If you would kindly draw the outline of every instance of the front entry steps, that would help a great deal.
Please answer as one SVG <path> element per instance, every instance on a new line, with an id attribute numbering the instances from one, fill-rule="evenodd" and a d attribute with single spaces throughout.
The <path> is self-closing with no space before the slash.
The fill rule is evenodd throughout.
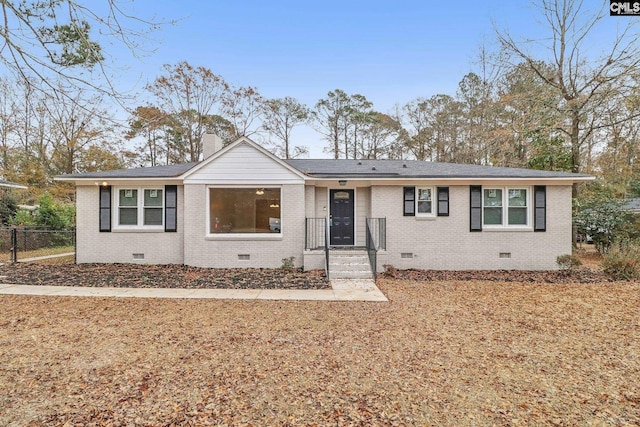
<path id="1" fill-rule="evenodd" d="M 329 250 L 329 277 L 331 280 L 338 279 L 373 279 L 373 274 L 370 265 L 368 255 L 366 249 L 332 249 Z"/>

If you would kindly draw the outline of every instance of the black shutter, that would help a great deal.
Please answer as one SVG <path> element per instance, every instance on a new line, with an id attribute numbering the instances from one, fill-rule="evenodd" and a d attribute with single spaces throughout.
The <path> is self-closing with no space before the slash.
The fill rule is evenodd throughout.
<path id="1" fill-rule="evenodd" d="M 438 207 L 437 216 L 449 216 L 449 187 L 437 187 L 437 195 Z"/>
<path id="2" fill-rule="evenodd" d="M 415 187 L 403 187 L 404 212 L 404 216 L 415 216 Z"/>
<path id="3" fill-rule="evenodd" d="M 470 231 L 482 231 L 482 186 L 470 186 Z"/>
<path id="4" fill-rule="evenodd" d="M 542 232 L 546 231 L 546 186 L 534 186 L 534 231 L 538 232 Z"/>
<path id="5" fill-rule="evenodd" d="M 111 232 L 111 186 L 99 186 L 99 232 Z"/>
<path id="6" fill-rule="evenodd" d="M 165 185 L 165 232 L 177 232 L 177 185 Z"/>

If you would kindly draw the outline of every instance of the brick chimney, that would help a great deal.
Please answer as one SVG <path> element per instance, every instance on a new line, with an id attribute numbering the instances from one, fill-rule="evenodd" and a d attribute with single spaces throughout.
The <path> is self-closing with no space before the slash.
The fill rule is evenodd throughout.
<path id="1" fill-rule="evenodd" d="M 223 148 L 223 141 L 217 134 L 208 133 L 203 135 L 202 139 L 202 143 L 203 159 L 208 158 L 216 152 Z"/>

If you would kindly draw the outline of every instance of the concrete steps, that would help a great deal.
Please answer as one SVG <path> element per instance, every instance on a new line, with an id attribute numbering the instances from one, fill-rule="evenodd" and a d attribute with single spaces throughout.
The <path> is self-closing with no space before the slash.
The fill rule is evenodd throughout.
<path id="1" fill-rule="evenodd" d="M 354 249 L 344 250 L 329 250 L 329 275 L 331 280 L 338 279 L 369 279 L 373 278 L 368 257 L 366 250 Z"/>

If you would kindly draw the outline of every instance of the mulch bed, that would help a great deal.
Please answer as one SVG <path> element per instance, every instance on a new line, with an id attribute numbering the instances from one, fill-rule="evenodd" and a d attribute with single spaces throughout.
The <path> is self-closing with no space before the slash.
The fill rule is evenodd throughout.
<path id="1" fill-rule="evenodd" d="M 571 272 L 565 271 L 529 271 L 507 270 L 479 270 L 457 271 L 431 270 L 397 270 L 393 272 L 381 273 L 378 277 L 383 277 L 394 278 L 399 280 L 422 281 L 430 282 L 437 281 L 479 281 L 502 282 L 543 283 L 600 283 L 613 281 L 602 270 L 582 268 Z"/>
<path id="2" fill-rule="evenodd" d="M 12 265 L 4 265 L 0 267 L 1 282 L 28 285 L 46 285 L 100 287 L 151 288 L 225 289 L 331 289 L 330 283 L 324 276 L 324 271 L 301 272 L 297 270 L 244 268 L 230 269 L 217 269 L 193 267 L 181 265 L 94 264 L 68 264 L 50 265 L 31 263 L 21 263 Z"/>
<path id="3" fill-rule="evenodd" d="M 203 268 L 180 265 L 93 264 L 65 264 L 51 265 L 32 263 L 13 264 L 0 266 L 0 282 L 18 284 L 99 287 L 217 289 L 331 289 L 330 284 L 321 270 L 306 272 L 296 270 L 244 268 L 228 269 Z M 610 278 L 599 269 L 582 268 L 571 272 L 561 271 L 472 270 L 463 271 L 429 270 L 397 270 L 391 275 L 382 272 L 377 277 L 426 282 L 441 281 L 474 281 L 540 283 L 596 283 L 611 282 Z"/>

